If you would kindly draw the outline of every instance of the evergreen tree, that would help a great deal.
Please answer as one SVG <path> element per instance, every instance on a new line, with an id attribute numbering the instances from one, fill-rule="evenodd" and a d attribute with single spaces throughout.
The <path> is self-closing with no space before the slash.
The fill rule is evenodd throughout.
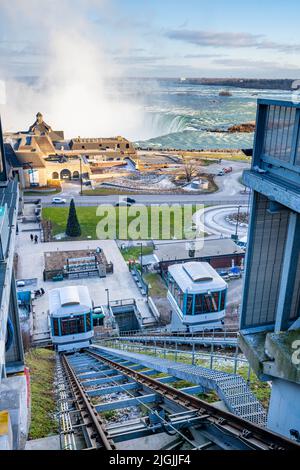
<path id="1" fill-rule="evenodd" d="M 77 217 L 74 199 L 72 199 L 70 203 L 69 212 L 66 230 L 66 235 L 70 237 L 79 237 L 81 234 L 81 228 Z"/>

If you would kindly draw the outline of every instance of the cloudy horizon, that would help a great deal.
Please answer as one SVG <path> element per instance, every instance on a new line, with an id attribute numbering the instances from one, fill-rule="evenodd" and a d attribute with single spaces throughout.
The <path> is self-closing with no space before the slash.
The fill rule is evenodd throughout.
<path id="1" fill-rule="evenodd" d="M 80 22 L 84 31 L 109 61 L 108 68 L 116 66 L 121 76 L 132 77 L 197 77 L 298 78 L 300 66 L 300 40 L 297 21 L 300 11 L 300 4 L 295 0 L 289 0 L 285 3 L 267 0 L 263 2 L 254 0 L 248 5 L 241 8 L 240 3 L 235 0 L 229 0 L 225 6 L 223 1 L 217 0 L 212 4 L 195 0 L 187 0 L 183 2 L 168 0 L 153 0 L 149 2 L 145 0 L 79 0 L 54 2 L 50 0 L 45 0 L 42 4 L 36 0 L 13 0 L 9 1 L 0 0 L 0 78 L 10 77 L 37 76 L 41 73 L 51 53 L 50 43 L 55 35 L 60 33 L 62 28 L 69 29 L 76 17 L 76 25 Z M 44 27 L 44 21 L 52 25 L 51 31 Z M 69 17 L 68 8 L 72 9 Z"/>

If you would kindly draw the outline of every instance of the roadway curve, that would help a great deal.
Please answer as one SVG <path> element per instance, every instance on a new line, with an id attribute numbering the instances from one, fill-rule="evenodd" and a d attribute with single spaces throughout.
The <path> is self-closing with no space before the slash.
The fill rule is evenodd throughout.
<path id="1" fill-rule="evenodd" d="M 200 218 L 201 223 L 205 232 L 210 236 L 221 236 L 228 237 L 235 233 L 236 229 L 236 225 L 230 223 L 226 221 L 226 216 L 230 214 L 238 211 L 237 205 L 223 205 L 222 207 L 218 206 L 210 207 L 206 208 Z M 248 227 L 244 227 L 238 226 L 238 230 L 237 233 L 239 237 L 244 237 L 247 233 Z M 249 205 L 245 204 L 241 206 L 241 210 L 246 211 Z"/>

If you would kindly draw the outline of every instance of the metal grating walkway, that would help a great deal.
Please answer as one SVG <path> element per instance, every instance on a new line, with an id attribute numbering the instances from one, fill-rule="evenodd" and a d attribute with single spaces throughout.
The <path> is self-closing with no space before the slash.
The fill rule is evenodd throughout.
<path id="1" fill-rule="evenodd" d="M 133 360 L 134 362 L 189 382 L 199 385 L 209 390 L 215 390 L 218 395 L 224 402 L 231 412 L 255 424 L 262 426 L 266 426 L 267 418 L 267 413 L 263 406 L 251 391 L 246 382 L 241 376 L 193 365 L 189 365 L 177 362 L 136 353 L 126 352 L 111 348 L 94 345 L 90 349 L 100 350 L 103 355 L 106 355 L 116 361 L 122 359 Z"/>
<path id="2" fill-rule="evenodd" d="M 238 345 L 237 337 L 200 337 L 194 336 L 187 337 L 181 336 L 153 335 L 155 336 L 147 335 L 123 335 L 115 338 L 121 341 L 144 342 L 158 342 L 162 343 L 164 342 L 168 343 L 189 344 L 202 345 L 206 346 L 214 344 L 215 345 L 224 347 L 229 346 L 234 347 Z"/>

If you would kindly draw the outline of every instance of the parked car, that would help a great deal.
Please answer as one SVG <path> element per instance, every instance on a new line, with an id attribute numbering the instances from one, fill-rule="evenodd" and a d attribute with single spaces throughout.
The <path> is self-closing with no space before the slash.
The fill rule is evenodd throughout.
<path id="1" fill-rule="evenodd" d="M 228 271 L 222 271 L 220 272 L 219 273 L 219 274 L 225 281 L 230 279 L 230 276 Z"/>
<path id="2" fill-rule="evenodd" d="M 136 200 L 130 197 L 126 197 L 122 199 L 124 202 L 129 202 L 127 203 L 133 204 L 137 201 Z"/>
<path id="3" fill-rule="evenodd" d="M 224 171 L 222 170 L 220 170 L 217 175 L 218 176 L 223 176 L 224 175 Z"/>
<path id="4" fill-rule="evenodd" d="M 52 204 L 64 204 L 66 203 L 66 199 L 64 199 L 59 197 L 56 197 L 52 198 Z"/>
<path id="5" fill-rule="evenodd" d="M 237 279 L 241 278 L 241 272 L 233 272 L 229 273 L 229 279 Z"/>
<path id="6" fill-rule="evenodd" d="M 228 168 L 223 168 L 224 173 L 228 173 L 232 172 L 232 167 L 226 167 Z"/>
<path id="7" fill-rule="evenodd" d="M 115 207 L 125 206 L 130 207 L 132 204 L 126 201 L 121 201 L 116 203 L 115 202 Z"/>

